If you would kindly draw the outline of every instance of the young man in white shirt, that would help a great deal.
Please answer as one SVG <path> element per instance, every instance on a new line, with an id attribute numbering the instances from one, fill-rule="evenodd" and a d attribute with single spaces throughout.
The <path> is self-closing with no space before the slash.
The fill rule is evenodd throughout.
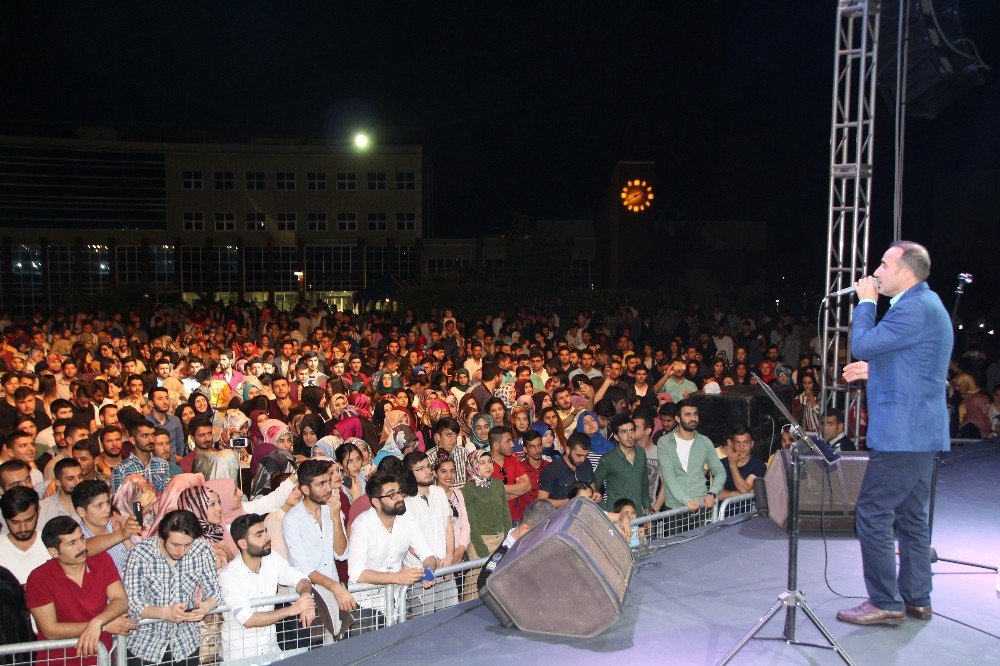
<path id="1" fill-rule="evenodd" d="M 368 478 L 366 492 L 372 504 L 372 508 L 358 516 L 352 524 L 350 542 L 348 546 L 348 569 L 350 582 L 398 586 L 389 593 L 395 596 L 395 608 L 401 617 L 406 613 L 406 589 L 425 577 L 425 569 L 435 570 L 440 567 L 440 561 L 431 550 L 416 518 L 407 512 L 404 493 L 400 489 L 399 478 L 388 472 L 379 469 Z M 385 597 L 382 590 L 359 593 L 359 603 L 365 608 L 385 610 L 380 606 Z M 404 566 L 404 558 L 410 549 L 424 568 Z M 376 627 L 361 625 L 361 630 L 377 628 L 378 617 L 375 613 Z"/>
<path id="2" fill-rule="evenodd" d="M 240 556 L 231 561 L 218 576 L 225 604 L 230 610 L 224 614 L 222 656 L 224 661 L 259 657 L 275 653 L 278 649 L 275 624 L 285 619 L 298 615 L 302 628 L 308 628 L 315 618 L 315 603 L 311 592 L 312 588 L 308 577 L 294 568 L 280 555 L 272 552 L 270 538 L 262 515 L 250 513 L 236 517 L 230 528 L 230 533 L 240 552 Z M 277 595 L 279 585 L 294 587 L 299 596 L 298 601 L 278 609 L 271 605 L 252 607 L 251 600 Z"/>
<path id="3" fill-rule="evenodd" d="M 289 562 L 296 570 L 304 572 L 320 594 L 334 620 L 334 633 L 340 633 L 339 611 L 350 612 L 357 608 L 357 603 L 337 574 L 335 560 L 346 559 L 347 543 L 338 496 L 333 493 L 331 471 L 335 474 L 339 473 L 339 466 L 334 469 L 330 461 L 311 459 L 302 463 L 297 470 L 297 480 L 303 499 L 288 511 L 282 522 L 282 531 L 289 555 Z"/>
<path id="4" fill-rule="evenodd" d="M 6 491 L 0 499 L 0 509 L 8 532 L 0 537 L 0 565 L 8 569 L 22 585 L 26 585 L 29 574 L 36 568 L 49 560 L 51 556 L 41 539 L 37 527 L 39 507 L 39 498 L 35 489 L 16 486 Z"/>
<path id="5" fill-rule="evenodd" d="M 403 458 L 404 465 L 411 475 L 406 481 L 404 490 L 407 494 L 405 501 L 407 512 L 416 518 L 432 552 L 440 561 L 440 566 L 444 567 L 453 563 L 454 545 L 455 541 L 451 507 L 445 491 L 436 485 L 436 477 L 430 460 L 426 452 L 412 451 Z M 458 602 L 457 586 L 453 577 L 444 580 L 423 583 L 423 589 L 415 590 L 411 613 L 415 616 L 450 607 Z M 422 568 L 421 564 L 412 553 L 407 553 L 404 562 L 407 567 Z"/>

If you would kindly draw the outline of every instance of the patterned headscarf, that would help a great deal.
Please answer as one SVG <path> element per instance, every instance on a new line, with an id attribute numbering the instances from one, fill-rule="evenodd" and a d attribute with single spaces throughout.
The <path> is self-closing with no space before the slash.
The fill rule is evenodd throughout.
<path id="1" fill-rule="evenodd" d="M 201 486 L 192 486 L 182 491 L 178 499 L 178 508 L 192 512 L 197 518 L 202 528 L 203 536 L 211 542 L 222 542 L 225 530 L 222 524 L 213 524 L 209 522 L 207 517 L 208 505 L 213 499 L 219 499 L 216 492 Z"/>
<path id="2" fill-rule="evenodd" d="M 482 476 L 478 468 L 478 464 L 482 457 L 490 455 L 489 451 L 481 449 L 477 449 L 470 452 L 468 456 L 468 472 L 472 479 L 478 487 L 489 487 L 492 482 L 491 478 Z"/>
<path id="3" fill-rule="evenodd" d="M 478 449 L 488 449 L 489 445 L 488 436 L 486 440 L 479 439 L 476 433 L 476 424 L 483 420 L 488 421 L 490 429 L 495 426 L 492 418 L 488 413 L 480 412 L 472 417 L 471 422 L 471 440 Z"/>

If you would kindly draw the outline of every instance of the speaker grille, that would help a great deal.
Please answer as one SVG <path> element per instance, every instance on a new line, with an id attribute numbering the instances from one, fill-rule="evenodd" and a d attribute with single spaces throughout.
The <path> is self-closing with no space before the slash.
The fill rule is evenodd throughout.
<path id="1" fill-rule="evenodd" d="M 617 597 L 623 598 L 626 592 L 631 571 L 632 561 L 630 550 L 621 537 L 615 533 L 612 527 L 606 527 L 616 538 L 595 538 L 593 526 L 581 520 L 571 522 L 566 531 L 567 536 L 576 541 L 578 547 L 592 559 L 598 570 L 606 573 L 605 580 L 610 583 Z M 623 569 L 626 564 L 629 570 Z"/>

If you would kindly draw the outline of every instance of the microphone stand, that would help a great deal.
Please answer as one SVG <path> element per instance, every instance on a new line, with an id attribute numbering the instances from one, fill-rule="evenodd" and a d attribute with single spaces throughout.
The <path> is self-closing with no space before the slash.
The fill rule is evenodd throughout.
<path id="1" fill-rule="evenodd" d="M 789 466 L 789 520 L 787 587 L 772 606 L 740 639 L 718 664 L 724 666 L 730 662 L 751 639 L 779 640 L 791 645 L 799 645 L 833 650 L 849 666 L 854 666 L 854 662 L 809 606 L 802 591 L 797 589 L 800 478 L 802 449 L 817 449 L 798 424 L 793 424 L 792 431 L 798 439 L 790 448 L 791 460 Z M 796 639 L 796 608 L 801 608 L 806 616 L 826 640 L 827 644 L 803 642 Z M 783 607 L 785 611 L 784 632 L 778 636 L 756 636 L 763 628 Z M 783 463 L 783 458 L 777 464 Z"/>

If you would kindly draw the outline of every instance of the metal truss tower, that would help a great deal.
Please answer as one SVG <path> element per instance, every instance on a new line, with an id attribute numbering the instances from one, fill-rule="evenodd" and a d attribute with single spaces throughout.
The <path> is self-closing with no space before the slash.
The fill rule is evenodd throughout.
<path id="1" fill-rule="evenodd" d="M 873 161 L 874 120 L 876 97 L 876 73 L 880 4 L 878 0 L 838 0 L 831 130 L 830 185 L 825 293 L 830 293 L 849 286 L 868 273 L 869 228 Z M 848 388 L 841 379 L 842 367 L 850 362 L 850 327 L 853 311 L 853 296 L 831 298 L 822 314 L 820 337 L 823 350 L 822 359 L 821 401 L 822 411 L 848 405 Z"/>

